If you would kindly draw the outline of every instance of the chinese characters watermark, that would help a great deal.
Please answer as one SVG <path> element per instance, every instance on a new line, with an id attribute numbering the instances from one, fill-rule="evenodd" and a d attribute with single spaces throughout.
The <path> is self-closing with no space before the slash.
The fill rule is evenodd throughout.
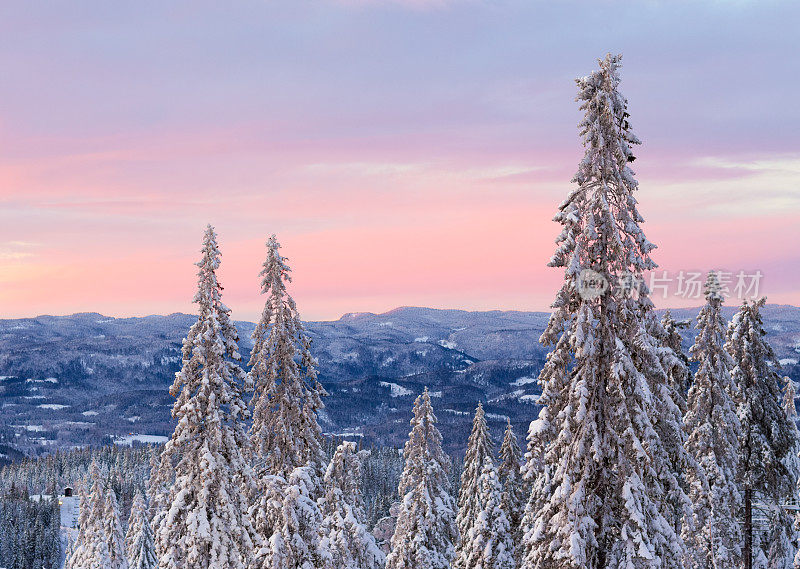
<path id="1" fill-rule="evenodd" d="M 670 296 L 691 300 L 703 298 L 705 285 L 708 272 L 682 270 L 675 272 L 660 270 L 645 275 L 625 274 L 617 278 L 613 288 L 616 293 L 623 296 L 634 297 L 642 293 L 646 288 L 651 296 L 666 299 Z M 760 270 L 748 271 L 728 271 L 718 270 L 713 272 L 717 275 L 718 291 L 723 297 L 743 300 L 760 298 L 763 274 Z M 579 274 L 576 283 L 578 295 L 588 300 L 600 297 L 610 288 L 609 281 L 604 275 L 590 269 L 584 269 Z"/>

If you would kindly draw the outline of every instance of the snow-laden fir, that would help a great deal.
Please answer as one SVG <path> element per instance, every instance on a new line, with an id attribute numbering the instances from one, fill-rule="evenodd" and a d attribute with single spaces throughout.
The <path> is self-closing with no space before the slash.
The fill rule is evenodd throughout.
<path id="1" fill-rule="evenodd" d="M 400 509 L 391 543 L 391 551 L 387 558 L 386 569 L 450 569 L 459 537 L 455 521 L 454 502 L 450 493 L 448 474 L 450 461 L 441 448 L 441 435 L 436 427 L 437 419 L 433 412 L 429 393 L 427 389 L 415 400 L 411 424 L 412 428 L 403 451 L 405 464 L 399 488 L 401 499 Z"/>
<path id="2" fill-rule="evenodd" d="M 154 541 L 147 510 L 144 492 L 138 491 L 135 496 L 131 509 L 126 536 L 127 550 L 127 557 L 129 569 L 156 569 L 157 563 Z"/>
<path id="3" fill-rule="evenodd" d="M 685 428 L 689 435 L 685 447 L 702 468 L 688 474 L 689 495 L 693 504 L 693 518 L 684 529 L 684 536 L 689 546 L 687 566 L 697 569 L 737 568 L 741 556 L 742 535 L 738 520 L 742 502 L 738 476 L 739 439 L 741 428 L 736 411 L 736 389 L 731 376 L 733 361 L 724 348 L 725 338 L 725 325 L 720 312 L 723 299 L 716 273 L 712 272 L 708 276 L 705 291 L 706 303 L 697 317 L 698 334 L 691 349 L 691 356 L 698 366 L 688 398 L 688 409 L 685 419 Z"/>
<path id="4" fill-rule="evenodd" d="M 79 532 L 72 554 L 66 561 L 65 569 L 105 569 L 111 566 L 111 559 L 108 546 L 108 539 L 104 522 L 105 504 L 105 481 L 98 464 L 93 462 L 90 471 L 91 490 L 88 495 L 84 493 L 81 498 Z"/>
<path id="5" fill-rule="evenodd" d="M 760 313 L 764 299 L 752 303 L 744 302 L 729 325 L 725 347 L 732 357 L 734 365 L 731 374 L 738 391 L 738 413 L 741 429 L 739 444 L 740 454 L 739 472 L 742 482 L 744 506 L 744 547 L 745 569 L 750 569 L 750 560 L 754 568 L 761 569 L 767 566 L 771 545 L 762 543 L 762 533 L 753 531 L 752 510 L 754 502 L 761 501 L 770 509 L 780 507 L 793 492 L 796 482 L 792 478 L 786 463 L 787 454 L 796 448 L 796 429 L 792 428 L 786 413 L 781 405 L 781 378 L 778 373 L 779 365 L 772 349 L 768 342 Z M 772 559 L 791 556 L 788 551 L 779 555 L 773 551 Z"/>
<path id="6" fill-rule="evenodd" d="M 515 545 L 515 558 L 518 564 L 521 551 L 519 545 L 521 538 L 520 532 L 525 496 L 525 491 L 521 475 L 521 464 L 522 454 L 510 421 L 508 420 L 499 454 L 499 464 L 497 472 L 502 491 L 501 505 L 508 519 L 512 541 Z"/>
<path id="7" fill-rule="evenodd" d="M 354 442 L 343 442 L 337 448 L 327 468 L 324 479 L 325 494 L 321 501 L 323 520 L 324 547 L 330 552 L 332 565 L 337 569 L 380 569 L 385 565 L 386 559 L 384 554 L 378 547 L 373 536 L 365 526 L 360 484 L 361 476 L 361 461 Z"/>
<path id="8" fill-rule="evenodd" d="M 254 410 L 250 438 L 258 474 L 257 488 L 252 491 L 251 516 L 258 533 L 267 546 L 263 569 L 323 569 L 331 564 L 331 555 L 323 542 L 322 526 L 323 518 L 318 503 L 323 495 L 324 453 L 322 449 L 322 434 L 316 415 L 323 407 L 321 399 L 325 392 L 317 380 L 314 358 L 310 354 L 310 341 L 305 334 L 295 302 L 286 290 L 286 283 L 291 281 L 287 259 L 281 256 L 277 239 L 274 234 L 267 242 L 267 257 L 260 272 L 262 293 L 267 297 L 261 318 L 252 335 L 254 345 L 251 353 L 249 378 L 254 387 L 252 402 Z"/>
<path id="9" fill-rule="evenodd" d="M 541 449 L 545 480 L 536 487 L 524 539 L 526 569 L 682 567 L 686 549 L 675 527 L 676 505 L 688 504 L 678 474 L 683 438 L 679 411 L 663 362 L 676 359 L 652 332 L 659 327 L 641 274 L 656 267 L 649 254 L 655 246 L 644 235 L 634 193 L 638 185 L 628 164 L 634 160 L 631 146 L 640 143 L 630 128 L 626 99 L 618 92 L 620 57 L 610 55 L 600 62 L 600 69 L 577 81 L 578 99 L 585 114 L 580 127 L 586 153 L 573 180 L 576 184 L 554 218 L 563 226 L 550 266 L 563 267 L 565 280 L 553 304 L 554 310 L 541 342 L 553 346 L 539 378 L 543 391 L 540 419 L 528 446 Z M 605 292 L 596 296 L 579 289 L 582 272 L 588 270 L 600 275 L 609 286 Z M 638 290 L 630 291 L 620 283 L 637 283 Z"/>
<path id="10" fill-rule="evenodd" d="M 251 525 L 245 491 L 252 487 L 252 471 L 246 456 L 250 446 L 244 427 L 249 412 L 242 395 L 251 383 L 239 364 L 238 334 L 221 297 L 222 288 L 217 278 L 220 256 L 215 231 L 210 225 L 205 232 L 198 274 L 198 289 L 193 301 L 198 305 L 199 315 L 184 341 L 182 351 L 182 369 L 177 373 L 170 392 L 176 399 L 172 411 L 178 423 L 171 438 L 164 446 L 154 484 L 162 493 L 155 501 L 163 513 L 158 519 L 155 534 L 156 548 L 160 569 L 247 569 L 261 550 L 259 537 Z"/>
<path id="11" fill-rule="evenodd" d="M 480 488 L 480 478 L 487 458 L 493 465 L 493 444 L 489 436 L 483 405 L 479 404 L 475 413 L 472 430 L 468 440 L 461 478 L 458 499 L 458 511 L 456 519 L 460 537 L 460 545 L 457 550 L 456 567 L 464 568 L 468 553 L 466 549 L 470 546 L 470 531 L 482 508 Z"/>
<path id="12" fill-rule="evenodd" d="M 479 508 L 475 513 L 475 518 L 461 547 L 459 566 L 465 569 L 514 569 L 516 565 L 514 552 L 515 548 L 510 523 L 502 505 L 502 489 L 491 457 L 485 456 L 477 486 L 477 503 Z"/>

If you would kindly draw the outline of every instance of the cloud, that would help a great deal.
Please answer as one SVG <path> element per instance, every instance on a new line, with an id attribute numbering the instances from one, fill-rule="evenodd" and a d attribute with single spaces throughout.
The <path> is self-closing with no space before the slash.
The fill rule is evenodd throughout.
<path id="1" fill-rule="evenodd" d="M 786 156 L 773 156 L 748 159 L 741 159 L 721 157 L 705 157 L 697 159 L 695 163 L 701 166 L 705 166 L 723 169 L 731 169 L 755 172 L 773 172 L 786 173 L 800 175 L 800 156 L 788 155 Z"/>
<path id="2" fill-rule="evenodd" d="M 0 261 L 19 261 L 31 258 L 35 256 L 31 250 L 39 245 L 36 243 L 24 241 L 8 241 L 0 244 Z"/>

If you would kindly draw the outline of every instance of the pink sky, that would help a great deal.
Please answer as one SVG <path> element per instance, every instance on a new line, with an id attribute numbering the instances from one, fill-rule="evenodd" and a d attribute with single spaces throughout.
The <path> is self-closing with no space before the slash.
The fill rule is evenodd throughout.
<path id="1" fill-rule="evenodd" d="M 223 254 L 221 274 L 226 300 L 237 318 L 254 319 L 261 309 L 257 278 L 268 234 L 277 233 L 294 271 L 293 293 L 305 319 L 329 319 L 351 311 L 384 311 L 404 304 L 469 309 L 546 310 L 559 284 L 560 271 L 546 268 L 559 227 L 551 221 L 580 157 L 573 77 L 589 72 L 607 49 L 625 53 L 622 90 L 629 97 L 633 127 L 644 142 L 635 164 L 641 189 L 638 195 L 648 237 L 659 246 L 654 258 L 665 270 L 762 270 L 761 290 L 773 302 L 800 304 L 800 118 L 794 98 L 800 79 L 783 73 L 796 53 L 785 29 L 794 9 L 791 3 L 698 3 L 689 21 L 683 4 L 613 3 L 622 16 L 586 35 L 580 25 L 596 21 L 595 4 L 575 3 L 571 10 L 541 5 L 415 1 L 410 3 L 322 2 L 313 5 L 245 4 L 238 14 L 186 3 L 166 11 L 158 3 L 122 9 L 103 4 L 90 12 L 39 13 L 25 5 L 0 8 L 0 64 L 9 71 L 0 112 L 0 318 L 96 311 L 115 316 L 192 311 L 195 261 L 205 223 L 216 225 Z M 659 306 L 698 304 L 672 297 Z"/>

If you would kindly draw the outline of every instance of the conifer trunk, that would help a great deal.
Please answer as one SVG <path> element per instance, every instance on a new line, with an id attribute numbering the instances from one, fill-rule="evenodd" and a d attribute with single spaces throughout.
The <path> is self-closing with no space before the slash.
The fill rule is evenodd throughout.
<path id="1" fill-rule="evenodd" d="M 753 552 L 752 543 L 752 487 L 746 486 L 744 493 L 744 508 L 745 512 L 744 527 L 744 569 L 752 569 Z"/>

